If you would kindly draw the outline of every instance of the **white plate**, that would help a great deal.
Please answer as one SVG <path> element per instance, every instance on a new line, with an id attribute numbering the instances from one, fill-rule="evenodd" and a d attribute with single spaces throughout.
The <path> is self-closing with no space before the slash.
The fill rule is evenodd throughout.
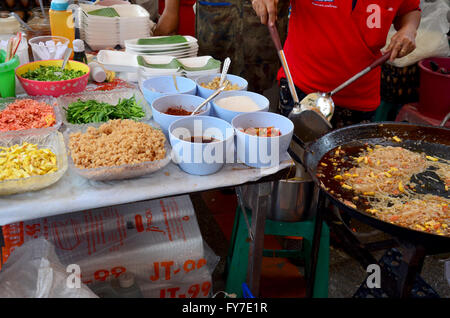
<path id="1" fill-rule="evenodd" d="M 128 52 L 134 54 L 149 56 L 163 55 L 167 55 L 169 54 L 172 56 L 178 56 L 191 53 L 197 53 L 198 51 L 198 49 L 194 49 L 190 50 L 175 52 L 171 51 L 172 52 L 139 52 L 132 50 L 128 50 L 130 49 L 126 48 L 126 52 Z"/>
<path id="2" fill-rule="evenodd" d="M 108 7 L 115 9 L 121 18 L 150 18 L 149 12 L 142 7 L 134 4 L 128 5 L 113 5 Z M 93 15 L 87 14 L 88 12 L 96 10 L 102 7 L 96 5 L 86 4 L 80 4 L 80 6 L 84 12 L 86 12 L 87 16 L 91 19 L 109 18 L 108 17 L 104 17 Z"/>
<path id="3" fill-rule="evenodd" d="M 137 55 L 130 54 L 125 52 L 118 51 L 104 50 L 100 50 L 97 56 L 97 61 L 108 69 L 117 72 L 135 72 L 138 70 L 139 66 L 137 62 Z"/>
<path id="4" fill-rule="evenodd" d="M 102 37 L 98 35 L 95 35 L 85 34 L 85 38 L 89 41 L 92 42 L 96 41 L 103 42 L 115 41 L 119 41 L 119 37 L 117 35 L 105 36 Z"/>
<path id="5" fill-rule="evenodd" d="M 169 55 L 161 55 L 157 56 L 146 56 L 144 57 L 147 63 L 152 64 L 168 64 L 176 57 Z"/>
<path id="6" fill-rule="evenodd" d="M 174 48 L 181 46 L 190 45 L 194 43 L 196 44 L 198 42 L 197 39 L 191 36 L 184 36 L 188 42 L 171 44 L 157 45 L 141 45 L 137 44 L 137 41 L 142 38 L 137 38 L 130 40 L 127 41 L 126 45 L 130 47 L 143 48 L 141 47 L 147 48 L 149 47 L 154 49 L 157 48 Z M 160 38 L 169 37 L 167 36 L 159 36 L 155 37 L 148 37 L 151 38 Z"/>
<path id="7" fill-rule="evenodd" d="M 163 49 L 159 50 L 141 49 L 137 49 L 130 47 L 125 44 L 126 49 L 135 52 L 146 54 L 150 54 L 167 55 L 172 55 L 176 53 L 182 53 L 191 51 L 196 50 L 198 50 L 198 45 L 196 46 L 179 49 Z"/>
<path id="8" fill-rule="evenodd" d="M 183 58 L 179 59 L 180 63 L 188 67 L 201 67 L 205 66 L 208 62 L 208 61 L 214 57 L 210 56 L 196 56 L 198 57 Z"/>

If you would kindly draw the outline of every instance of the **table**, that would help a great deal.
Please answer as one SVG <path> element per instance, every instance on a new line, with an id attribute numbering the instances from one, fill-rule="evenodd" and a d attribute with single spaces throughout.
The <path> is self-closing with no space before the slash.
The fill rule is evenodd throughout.
<path id="1" fill-rule="evenodd" d="M 103 182 L 88 180 L 77 175 L 69 168 L 65 175 L 56 183 L 49 187 L 39 191 L 0 197 L 0 226 L 16 222 L 78 211 L 134 202 L 173 196 L 235 186 L 253 182 L 275 175 L 275 179 L 281 179 L 283 170 L 293 168 L 293 161 L 286 156 L 278 167 L 263 169 L 254 169 L 241 164 L 227 164 L 218 173 L 208 176 L 196 176 L 187 174 L 172 162 L 161 170 L 152 174 L 138 178 L 126 180 Z"/>

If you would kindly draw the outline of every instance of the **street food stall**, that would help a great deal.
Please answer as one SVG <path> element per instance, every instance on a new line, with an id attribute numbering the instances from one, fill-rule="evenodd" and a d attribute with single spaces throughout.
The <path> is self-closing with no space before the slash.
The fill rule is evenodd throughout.
<path id="1" fill-rule="evenodd" d="M 426 256 L 450 253 L 449 148 L 450 144 L 448 90 L 449 78 L 449 57 L 421 56 L 422 90 L 413 115 L 409 103 L 400 111 L 397 120 L 359 124 L 333 130 L 331 122 L 335 110 L 334 95 L 390 60 L 390 51 L 372 59 L 371 64 L 333 90 L 299 96 L 275 25 L 268 28 L 294 105 L 287 114 L 278 114 L 266 93 L 249 91 L 249 78 L 228 73 L 232 59 L 219 60 L 213 54 L 198 56 L 201 46 L 194 35 L 153 36 L 154 20 L 143 6 L 125 1 L 101 2 L 53 0 L 50 8 L 35 8 L 33 18 L 13 13 L 0 17 L 0 270 L 0 282 L 11 287 L 0 294 L 6 297 L 35 297 L 34 280 L 19 282 L 15 270 L 36 271 L 28 256 L 41 257 L 56 270 L 72 266 L 81 279 L 82 288 L 75 293 L 63 287 L 60 296 L 118 298 L 210 298 L 222 293 L 227 297 L 261 297 L 263 257 L 281 257 L 290 261 L 299 257 L 304 268 L 305 297 L 329 297 L 331 243 L 332 239 L 364 269 L 374 265 L 381 267 L 381 285 L 371 289 L 365 281 L 352 297 L 433 297 L 438 294 L 420 276 Z M 216 255 L 213 247 L 206 244 L 191 197 L 196 194 L 231 190 L 235 211 L 228 255 Z M 387 235 L 389 239 L 367 244 L 359 240 L 350 218 Z M 268 249 L 263 242 L 268 234 L 288 237 L 301 244 L 301 251 Z M 222 256 L 225 262 L 225 284 L 217 291 L 212 275 Z M 59 297 L 50 288 L 39 297 Z M 371 252 L 387 250 L 381 260 Z M 14 284 L 28 286 L 15 293 Z M 430 98 L 437 106 L 430 112 Z"/>

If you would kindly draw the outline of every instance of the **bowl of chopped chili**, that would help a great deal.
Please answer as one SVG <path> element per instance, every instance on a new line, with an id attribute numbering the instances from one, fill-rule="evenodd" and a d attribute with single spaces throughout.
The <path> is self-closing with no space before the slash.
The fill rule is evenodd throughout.
<path id="1" fill-rule="evenodd" d="M 154 100 L 151 106 L 154 120 L 158 123 L 165 134 L 168 135 L 168 129 L 171 123 L 181 118 L 190 116 L 197 106 L 206 100 L 205 99 L 194 95 L 180 94 L 176 94 L 172 95 L 168 95 L 162 96 Z M 211 107 L 209 102 L 202 110 L 195 115 L 209 116 Z"/>

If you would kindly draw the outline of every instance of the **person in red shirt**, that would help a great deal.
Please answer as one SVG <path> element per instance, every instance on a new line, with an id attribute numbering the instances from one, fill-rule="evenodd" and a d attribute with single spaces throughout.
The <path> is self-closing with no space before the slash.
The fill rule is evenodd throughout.
<path id="1" fill-rule="evenodd" d="M 420 0 L 291 0 L 291 13 L 287 38 L 283 48 L 300 100 L 307 94 L 318 91 L 323 92 L 330 91 L 369 65 L 382 54 L 381 49 L 385 46 L 388 32 L 393 22 L 397 32 L 393 37 L 386 51 L 391 53 L 390 60 L 403 57 L 415 49 L 415 39 L 421 16 L 420 9 Z M 380 103 L 380 83 L 381 69 L 377 68 L 332 97 L 337 107 L 331 122 L 334 128 L 370 121 Z M 276 21 L 276 9 L 278 0 L 252 0 L 252 6 L 263 24 L 273 25 Z M 282 68 L 277 75 L 280 82 L 280 108 L 282 113 L 286 115 L 292 110 L 293 103 Z"/>
<path id="2" fill-rule="evenodd" d="M 195 36 L 195 13 L 193 7 L 197 0 L 159 0 L 159 9 L 160 17 L 153 33 L 154 36 L 178 34 L 185 35 Z"/>

